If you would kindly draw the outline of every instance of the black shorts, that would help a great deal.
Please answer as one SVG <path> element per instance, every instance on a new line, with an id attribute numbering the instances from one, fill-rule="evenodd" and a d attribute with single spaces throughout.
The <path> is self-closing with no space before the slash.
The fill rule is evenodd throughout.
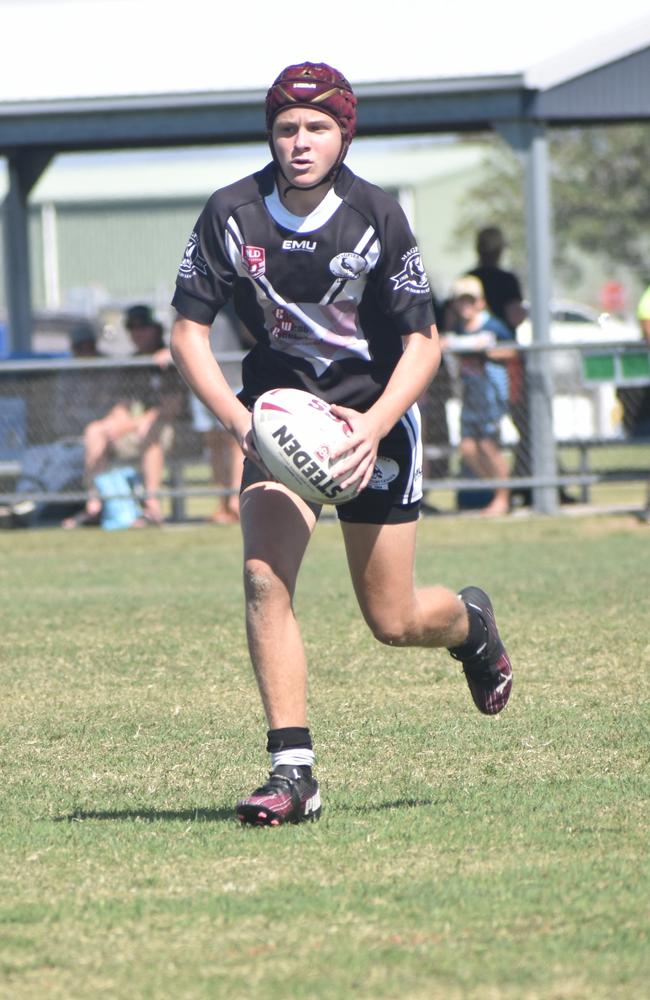
<path id="1" fill-rule="evenodd" d="M 422 496 L 422 449 L 420 415 L 418 408 L 414 404 L 380 443 L 376 464 L 370 484 L 353 500 L 335 506 L 339 520 L 348 523 L 390 524 L 411 522 L 418 519 Z M 268 481 L 260 469 L 251 461 L 245 459 L 241 490 L 255 483 Z M 317 518 L 320 513 L 322 505 L 307 502 Z"/>

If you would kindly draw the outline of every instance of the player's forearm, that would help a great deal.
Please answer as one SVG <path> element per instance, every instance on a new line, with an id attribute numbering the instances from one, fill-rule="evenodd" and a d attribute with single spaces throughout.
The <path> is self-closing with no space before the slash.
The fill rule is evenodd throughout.
<path id="1" fill-rule="evenodd" d="M 181 317 L 176 322 L 172 330 L 171 343 L 172 356 L 181 375 L 195 394 L 218 418 L 227 430 L 241 441 L 250 423 L 250 416 L 247 410 L 237 399 L 231 390 L 211 349 L 209 339 L 209 328 Z"/>
<path id="2" fill-rule="evenodd" d="M 421 397 L 435 375 L 440 364 L 441 354 L 437 329 L 433 326 L 427 330 L 414 333 L 405 337 L 405 349 L 383 393 L 371 409 L 372 415 L 379 421 L 381 436 L 385 436 L 407 410 Z"/>

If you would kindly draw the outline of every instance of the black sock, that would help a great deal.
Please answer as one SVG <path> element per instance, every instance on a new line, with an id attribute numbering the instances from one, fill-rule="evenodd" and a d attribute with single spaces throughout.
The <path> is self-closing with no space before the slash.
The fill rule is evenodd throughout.
<path id="1" fill-rule="evenodd" d="M 282 750 L 299 748 L 312 749 L 312 742 L 310 732 L 308 728 L 298 727 L 287 727 L 267 731 L 267 746 L 266 748 L 269 753 L 276 753 Z"/>
<path id="2" fill-rule="evenodd" d="M 487 627 L 483 618 L 479 611 L 471 605 L 466 605 L 469 622 L 469 630 L 467 638 L 460 645 L 453 647 L 449 647 L 449 651 L 453 657 L 463 661 L 470 659 L 478 654 L 486 644 L 488 637 L 488 632 Z"/>
<path id="3" fill-rule="evenodd" d="M 267 749 L 271 756 L 271 765 L 273 770 L 279 766 L 287 766 L 297 768 L 307 777 L 311 778 L 314 756 L 309 729 L 302 727 L 288 727 L 267 731 Z"/>

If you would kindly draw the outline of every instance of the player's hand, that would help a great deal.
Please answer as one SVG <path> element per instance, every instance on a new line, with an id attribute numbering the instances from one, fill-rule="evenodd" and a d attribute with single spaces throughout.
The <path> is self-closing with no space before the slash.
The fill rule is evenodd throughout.
<path id="1" fill-rule="evenodd" d="M 252 431 L 252 419 L 249 413 L 247 426 L 244 427 L 241 433 L 241 437 L 237 436 L 237 440 L 245 456 L 256 464 L 270 481 L 275 481 L 275 477 L 270 474 L 256 448 Z"/>
<path id="2" fill-rule="evenodd" d="M 374 471 L 381 434 L 378 424 L 370 412 L 362 413 L 351 408 L 332 403 L 331 410 L 334 415 L 346 421 L 352 432 L 343 444 L 333 452 L 330 458 L 335 464 L 334 472 L 337 477 L 344 477 L 340 483 L 342 489 L 352 484 L 358 484 L 359 493 L 368 485 Z M 337 463 L 336 460 L 342 455 L 347 456 Z"/>

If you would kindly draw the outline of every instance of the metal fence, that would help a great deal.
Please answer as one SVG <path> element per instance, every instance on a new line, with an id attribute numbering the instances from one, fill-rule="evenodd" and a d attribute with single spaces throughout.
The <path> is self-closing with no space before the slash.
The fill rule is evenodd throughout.
<path id="1" fill-rule="evenodd" d="M 640 482 L 650 477 L 650 353 L 641 343 L 631 344 L 518 346 L 515 360 L 508 363 L 508 410 L 500 420 L 500 453 L 507 459 L 507 478 L 480 476 L 466 458 L 463 438 L 467 359 L 481 358 L 480 352 L 446 350 L 441 371 L 420 403 L 423 417 L 425 490 L 434 504 L 436 492 L 451 491 L 458 509 L 475 509 L 488 503 L 493 490 L 503 487 L 538 511 L 553 513 L 566 490 L 574 490 L 574 498 L 588 502 L 592 487 L 603 482 Z M 36 505 L 28 523 L 58 519 L 64 511 L 83 504 L 91 484 L 84 470 L 87 459 L 87 427 L 107 414 L 119 399 L 132 411 L 163 406 L 161 422 L 165 425 L 164 473 L 156 493 L 167 500 L 170 519 L 183 520 L 189 497 L 209 497 L 223 491 L 212 480 L 204 439 L 193 423 L 189 393 L 174 370 L 162 371 L 141 358 L 115 359 L 7 361 L 0 363 L 0 503 L 6 519 L 20 504 Z M 219 359 L 234 384 L 243 354 L 220 355 Z M 119 445 L 107 453 L 113 466 L 123 462 Z M 138 466 L 137 448 L 129 461 Z"/>
<path id="2" fill-rule="evenodd" d="M 508 458 L 508 480 L 481 478 L 480 482 L 462 460 L 463 356 L 459 351 L 445 353 L 443 368 L 423 403 L 425 448 L 425 482 L 429 490 L 453 489 L 464 494 L 459 505 L 480 506 L 486 501 L 485 493 L 496 487 L 507 486 L 516 494 L 532 493 L 532 505 L 539 511 L 554 512 L 567 487 L 578 488 L 577 498 L 588 501 L 591 487 L 604 482 L 640 482 L 650 477 L 650 353 L 642 343 L 605 343 L 593 344 L 578 343 L 516 346 L 516 359 L 507 365 L 509 372 L 509 395 L 507 411 L 500 425 L 500 447 Z"/>

